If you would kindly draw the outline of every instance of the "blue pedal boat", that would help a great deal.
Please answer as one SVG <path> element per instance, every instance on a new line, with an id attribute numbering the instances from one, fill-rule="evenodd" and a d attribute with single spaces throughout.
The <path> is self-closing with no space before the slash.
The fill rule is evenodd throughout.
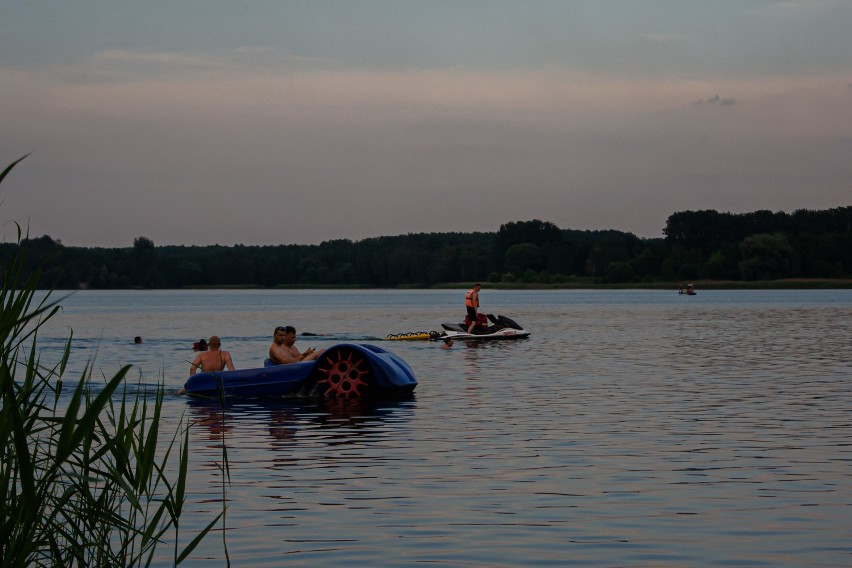
<path id="1" fill-rule="evenodd" d="M 385 349 L 369 344 L 353 344 L 346 343 L 335 345 L 325 350 L 316 361 L 275 365 L 267 359 L 263 368 L 197 373 L 189 377 L 184 386 L 187 394 L 200 397 L 214 398 L 225 397 L 294 397 L 360 399 L 399 399 L 412 395 L 417 383 L 411 367 L 399 356 Z"/>

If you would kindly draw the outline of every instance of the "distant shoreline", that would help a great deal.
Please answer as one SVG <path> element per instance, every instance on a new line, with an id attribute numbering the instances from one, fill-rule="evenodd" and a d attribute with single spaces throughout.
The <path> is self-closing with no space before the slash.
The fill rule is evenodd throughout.
<path id="1" fill-rule="evenodd" d="M 780 279 L 782 280 L 756 281 L 697 280 L 674 282 L 658 282 L 614 284 L 578 283 L 560 283 L 556 284 L 540 283 L 483 283 L 483 288 L 518 290 L 576 289 L 581 290 L 611 289 L 622 290 L 674 290 L 692 283 L 696 290 L 733 290 L 740 289 L 744 290 L 791 289 L 852 289 L 852 279 Z M 463 288 L 470 285 L 467 283 L 434 285 L 430 288 Z"/>
<path id="2" fill-rule="evenodd" d="M 596 283 L 584 280 L 574 282 L 556 283 L 482 282 L 484 289 L 507 290 L 676 290 L 692 282 L 696 290 L 784 290 L 852 289 L 852 279 L 811 279 L 794 278 L 790 279 L 759 281 L 740 281 L 706 280 L 651 282 L 614 284 Z M 388 288 L 363 285 L 282 285 L 271 287 L 252 285 L 210 286 L 197 286 L 176 288 L 172 290 L 356 290 L 362 289 L 375 290 L 426 290 L 465 289 L 470 287 L 474 282 L 458 282 L 454 283 L 443 283 L 427 286 L 407 285 Z M 131 288 L 135 290 L 165 290 L 161 288 Z"/>

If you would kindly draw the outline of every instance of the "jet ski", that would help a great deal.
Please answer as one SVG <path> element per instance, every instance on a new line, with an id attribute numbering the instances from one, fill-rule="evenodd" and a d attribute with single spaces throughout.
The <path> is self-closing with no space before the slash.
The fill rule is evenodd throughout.
<path id="1" fill-rule="evenodd" d="M 481 340 L 504 339 L 520 339 L 530 337 L 530 332 L 525 330 L 515 321 L 505 316 L 488 314 L 478 314 L 477 324 L 469 334 L 470 320 L 467 316 L 464 322 L 456 324 L 442 323 L 443 331 L 433 339 L 442 340 L 447 337 L 456 340 Z"/>

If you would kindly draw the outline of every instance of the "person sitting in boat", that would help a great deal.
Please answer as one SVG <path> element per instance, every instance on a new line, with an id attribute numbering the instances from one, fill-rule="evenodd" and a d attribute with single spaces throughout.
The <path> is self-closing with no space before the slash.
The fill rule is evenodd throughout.
<path id="1" fill-rule="evenodd" d="M 221 341 L 218 336 L 211 336 L 204 344 L 210 348 L 197 355 L 190 366 L 190 376 L 199 372 L 215 372 L 222 371 L 227 367 L 231 372 L 236 369 L 229 351 L 220 351 Z M 185 387 L 178 390 L 177 394 L 181 395 L 186 393 Z"/>
<path id="2" fill-rule="evenodd" d="M 273 342 L 269 349 L 268 355 L 270 360 L 275 364 L 283 364 L 315 360 L 322 354 L 324 350 L 317 350 L 313 347 L 308 348 L 305 352 L 301 352 L 295 347 L 296 333 L 296 329 L 292 326 L 277 326 L 274 331 Z"/>
<path id="3" fill-rule="evenodd" d="M 465 304 L 467 313 L 470 323 L 468 326 L 468 333 L 472 333 L 474 328 L 478 325 L 478 320 L 477 315 L 480 304 L 479 301 L 479 293 L 481 289 L 481 283 L 477 283 L 465 294 Z"/>
<path id="4" fill-rule="evenodd" d="M 216 372 L 224 370 L 226 366 L 231 371 L 236 370 L 229 352 L 220 350 L 221 344 L 221 339 L 217 336 L 211 336 L 205 344 L 209 346 L 209 350 L 198 354 L 193 361 L 190 367 L 190 375 L 200 372 Z"/>

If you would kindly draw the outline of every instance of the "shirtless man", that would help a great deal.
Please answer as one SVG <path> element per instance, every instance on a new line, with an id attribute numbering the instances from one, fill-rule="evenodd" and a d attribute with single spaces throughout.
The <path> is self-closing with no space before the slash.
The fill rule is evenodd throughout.
<path id="1" fill-rule="evenodd" d="M 273 342 L 269 349 L 269 358 L 276 364 L 283 364 L 317 360 L 324 350 L 317 351 L 313 346 L 302 353 L 295 347 L 296 333 L 295 328 L 291 326 L 281 327 L 275 327 L 274 333 Z"/>
<path id="2" fill-rule="evenodd" d="M 190 376 L 198 372 L 216 372 L 224 370 L 226 366 L 231 371 L 236 370 L 229 351 L 220 351 L 221 341 L 218 336 L 211 336 L 207 342 L 209 349 L 198 354 L 193 361 L 190 367 Z M 177 392 L 178 395 L 186 394 L 186 389 L 182 387 Z"/>
<path id="3" fill-rule="evenodd" d="M 231 371 L 236 370 L 229 351 L 220 351 L 221 341 L 218 336 L 211 336 L 207 343 L 209 350 L 201 352 L 196 356 L 191 365 L 190 370 L 190 375 L 200 372 L 211 372 L 222 371 L 226 366 Z"/>

